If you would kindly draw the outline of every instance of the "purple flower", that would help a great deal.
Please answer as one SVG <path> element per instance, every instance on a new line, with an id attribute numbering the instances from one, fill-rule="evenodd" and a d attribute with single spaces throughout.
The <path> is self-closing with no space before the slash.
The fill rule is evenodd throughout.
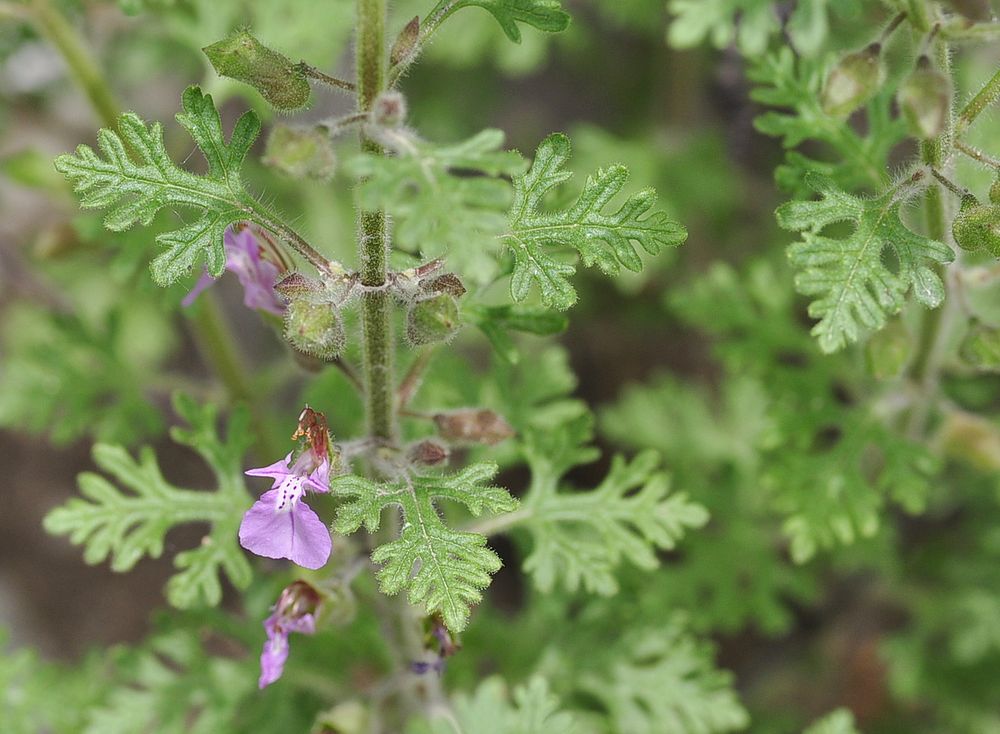
<path id="1" fill-rule="evenodd" d="M 315 633 L 315 621 L 314 612 L 319 600 L 318 592 L 306 582 L 296 581 L 284 590 L 275 606 L 272 615 L 265 620 L 264 626 L 267 637 L 263 647 L 260 659 L 261 672 L 259 679 L 259 688 L 263 688 L 281 678 L 289 652 L 288 637 L 291 632 L 310 634 Z"/>
<path id="2" fill-rule="evenodd" d="M 226 269 L 236 274 L 244 290 L 244 305 L 249 308 L 262 310 L 278 315 L 283 315 L 286 306 L 278 296 L 273 287 L 280 273 L 278 266 L 271 262 L 261 258 L 261 247 L 249 226 L 238 229 L 231 227 L 226 230 L 224 237 L 224 244 L 226 256 Z M 182 305 L 190 306 L 199 294 L 216 281 L 205 270 L 194 287 L 182 301 Z"/>
<path id="3" fill-rule="evenodd" d="M 318 459 L 312 448 L 305 450 L 291 465 L 291 453 L 282 460 L 266 467 L 248 470 L 246 475 L 270 477 L 274 479 L 272 487 L 245 513 L 239 531 L 240 542 L 243 547 L 258 555 L 270 558 L 286 558 L 305 568 L 317 569 L 323 566 L 329 558 L 332 544 L 329 529 L 302 499 L 306 491 L 329 492 L 329 458 Z"/>

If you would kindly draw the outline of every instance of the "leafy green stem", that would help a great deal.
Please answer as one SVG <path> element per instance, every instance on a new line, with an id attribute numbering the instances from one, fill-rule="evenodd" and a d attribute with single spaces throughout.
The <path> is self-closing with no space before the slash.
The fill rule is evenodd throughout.
<path id="1" fill-rule="evenodd" d="M 49 0 L 32 0 L 31 13 L 39 30 L 56 48 L 62 56 L 75 80 L 86 95 L 92 107 L 104 125 L 116 130 L 120 108 L 98 65 L 80 36 L 61 13 Z"/>
<path id="2" fill-rule="evenodd" d="M 392 442 L 396 433 L 392 350 L 391 301 L 385 290 L 367 290 L 362 299 L 362 314 L 364 353 L 364 370 L 369 428 L 372 437 Z M 357 73 L 357 96 L 359 112 L 365 113 L 371 110 L 376 98 L 385 89 L 386 69 L 385 28 L 386 16 L 386 0 L 358 0 Z M 386 215 L 383 210 L 359 209 L 358 222 L 361 284 L 376 288 L 385 284 L 387 276 L 388 242 Z M 365 153 L 380 155 L 384 152 L 379 144 L 362 133 L 361 146 Z"/>
<path id="3" fill-rule="evenodd" d="M 267 427 L 267 422 L 255 397 L 248 376 L 241 366 L 244 362 L 233 339 L 214 292 L 210 291 L 203 293 L 198 303 L 191 311 L 190 322 L 197 347 L 203 358 L 225 387 L 230 400 L 242 402 L 250 407 L 251 422 L 260 456 L 278 456 L 281 450 L 273 441 Z"/>
<path id="4" fill-rule="evenodd" d="M 919 387 L 921 395 L 916 402 L 909 418 L 908 432 L 911 437 L 919 437 L 923 432 L 935 397 L 938 375 L 958 310 L 955 303 L 953 283 L 947 272 L 939 265 L 939 270 L 946 289 L 946 295 L 942 308 L 924 311 L 922 318 L 917 350 L 910 372 L 911 377 Z M 947 233 L 947 208 L 941 185 L 931 185 L 925 195 L 925 212 L 928 236 L 940 242 L 946 242 Z M 921 159 L 936 172 L 945 164 L 947 146 L 953 131 L 945 129 L 939 137 L 923 142 L 921 149 Z M 947 44 L 943 39 L 936 43 L 936 60 L 944 73 L 950 74 L 950 59 Z M 944 119 L 951 120 L 950 109 Z"/>
<path id="5" fill-rule="evenodd" d="M 121 108 L 98 65 L 81 37 L 49 0 L 32 0 L 31 11 L 41 31 L 59 51 L 103 125 L 118 131 Z M 243 370 L 242 364 L 223 317 L 211 293 L 206 293 L 199 308 L 195 310 L 189 322 L 196 342 L 204 360 L 224 385 L 231 401 L 243 401 L 254 407 L 249 379 Z M 252 419 L 258 447 L 266 456 L 274 453 L 260 408 L 253 407 Z M 287 238 L 292 236 L 302 239 L 288 228 L 265 217 L 261 217 L 258 223 Z M 319 256 L 325 265 L 326 260 Z"/>
<path id="6" fill-rule="evenodd" d="M 1000 97 L 1000 70 L 998 70 L 976 95 L 964 106 L 959 114 L 956 124 L 956 135 L 961 135 L 982 112 Z"/>

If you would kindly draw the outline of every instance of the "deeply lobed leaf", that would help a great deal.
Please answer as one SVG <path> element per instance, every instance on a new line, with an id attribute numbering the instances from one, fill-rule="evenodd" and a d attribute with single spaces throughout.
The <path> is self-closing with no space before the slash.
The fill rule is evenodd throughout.
<path id="1" fill-rule="evenodd" d="M 522 505 L 526 516 L 521 524 L 531 533 L 534 545 L 523 566 L 541 590 L 550 592 L 559 582 L 571 591 L 583 586 L 589 591 L 609 596 L 618 589 L 615 571 L 624 559 L 641 568 L 650 569 L 658 565 L 656 549 L 672 549 L 688 529 L 703 526 L 709 518 L 705 508 L 689 500 L 685 494 L 671 494 L 667 476 L 659 470 L 660 459 L 656 451 L 642 452 L 630 462 L 617 455 L 605 479 L 597 488 L 587 492 L 560 491 L 560 479 L 570 467 L 596 459 L 596 450 L 580 445 L 591 437 L 591 417 L 585 413 L 546 432 L 530 430 L 525 438 L 525 454 L 532 471 L 532 483 Z"/>
<path id="2" fill-rule="evenodd" d="M 796 278 L 796 288 L 805 295 L 818 296 L 810 305 L 809 314 L 820 320 L 812 330 L 824 352 L 834 352 L 859 339 L 862 329 L 882 329 L 888 316 L 897 312 L 903 307 L 906 293 L 912 289 L 918 301 L 931 308 L 937 307 L 944 298 L 944 287 L 934 268 L 952 261 L 953 253 L 947 245 L 913 233 L 900 220 L 899 210 L 902 202 L 890 192 L 871 199 L 862 199 L 844 192 L 826 177 L 811 172 L 806 175 L 806 183 L 823 197 L 818 201 L 792 201 L 780 206 L 776 213 L 779 225 L 786 229 L 803 232 L 803 239 L 788 249 L 791 263 L 800 270 Z M 839 238 L 822 236 L 819 232 L 828 225 L 842 221 L 851 222 L 856 226 L 850 236 Z M 895 272 L 885 261 L 887 251 L 895 256 Z"/>
<path id="3" fill-rule="evenodd" d="M 205 157 L 209 168 L 207 175 L 197 175 L 179 167 L 171 159 L 164 145 L 162 128 L 158 122 L 147 126 L 139 116 L 130 112 L 119 117 L 116 130 L 102 129 L 98 134 L 98 152 L 85 145 L 79 146 L 75 155 L 65 154 L 56 158 L 55 167 L 72 182 L 83 207 L 108 209 L 104 224 L 113 231 L 121 231 L 138 224 L 147 226 L 162 208 L 179 206 L 197 210 L 201 214 L 194 222 L 156 236 L 157 242 L 167 249 L 152 261 L 153 278 L 161 285 L 169 285 L 183 276 L 202 259 L 212 276 L 220 276 L 225 266 L 223 235 L 229 225 L 244 220 L 252 220 L 266 227 L 271 222 L 259 205 L 245 190 L 239 171 L 260 129 L 260 119 L 250 110 L 239 118 L 228 143 L 223 134 L 220 117 L 211 97 L 193 85 L 185 90 L 177 120 L 190 134 Z"/>
<path id="4" fill-rule="evenodd" d="M 604 210 L 624 186 L 629 173 L 624 166 L 613 166 L 588 178 L 583 190 L 573 205 L 561 212 L 544 212 L 542 204 L 547 195 L 573 175 L 563 167 L 571 151 L 569 138 L 559 133 L 548 136 L 539 146 L 530 169 L 523 175 L 514 178 L 514 198 L 509 215 L 509 230 L 503 238 L 513 254 L 514 264 L 510 288 L 514 301 L 525 300 L 533 284 L 537 284 L 544 304 L 564 311 L 576 301 L 576 292 L 567 278 L 575 272 L 574 265 L 556 259 L 545 248 L 576 250 L 587 267 L 595 265 L 610 276 L 619 273 L 622 267 L 634 271 L 642 270 L 642 261 L 636 249 L 636 243 L 649 254 L 656 254 L 664 247 L 678 246 L 686 237 L 686 231 L 662 211 L 654 210 L 656 195 L 650 188 L 629 196 L 617 211 L 608 214 Z"/>
<path id="5" fill-rule="evenodd" d="M 447 3 L 439 3 L 438 8 L 444 8 L 444 13 L 437 19 L 439 23 L 456 11 L 465 7 L 479 7 L 487 11 L 494 17 L 510 40 L 516 43 L 521 42 L 521 33 L 517 23 L 523 23 L 545 32 L 560 32 L 566 29 L 570 20 L 569 14 L 562 10 L 558 0 L 453 0 Z M 429 15 L 434 18 L 434 10 Z"/>
<path id="6" fill-rule="evenodd" d="M 238 409 L 230 420 L 228 434 L 224 439 L 215 429 L 216 412 L 212 406 L 198 406 L 189 397 L 177 396 L 174 407 L 191 425 L 190 429 L 174 431 L 174 439 L 197 450 L 214 471 L 218 485 L 214 492 L 178 488 L 164 479 L 152 448 L 142 448 L 137 462 L 123 447 L 98 443 L 93 450 L 94 462 L 116 482 L 92 472 L 81 473 L 78 480 L 82 498 L 73 498 L 47 515 L 43 524 L 50 533 L 68 535 L 72 543 L 84 546 L 84 560 L 92 565 L 110 558 L 113 571 L 128 571 L 144 556 L 156 558 L 163 554 L 165 534 L 176 525 L 197 522 L 210 522 L 211 529 L 198 548 L 179 553 L 174 562 L 179 571 L 167 582 L 167 597 L 173 605 L 184 609 L 201 604 L 216 605 L 222 597 L 218 574 L 223 571 L 237 588 L 245 588 L 251 580 L 251 569 L 237 542 L 237 529 L 248 498 L 243 479 L 241 458 L 249 444 L 246 412 Z"/>
<path id="7" fill-rule="evenodd" d="M 516 510 L 517 502 L 502 488 L 485 485 L 497 472 L 496 464 L 478 462 L 452 475 L 406 477 L 394 483 L 378 483 L 352 474 L 332 481 L 331 491 L 350 500 L 340 507 L 334 527 L 338 533 L 352 533 L 364 524 L 369 533 L 378 530 L 384 507 L 398 505 L 405 519 L 399 538 L 376 548 L 372 560 L 383 565 L 378 574 L 382 590 L 389 595 L 407 589 L 411 603 L 424 605 L 429 613 L 439 613 L 450 630 L 458 633 L 468 624 L 469 607 L 481 600 L 481 590 L 489 584 L 491 574 L 500 569 L 500 559 L 486 544 L 486 538 L 480 534 L 453 530 L 444 523 L 435 505 L 435 499 L 448 499 L 463 505 L 476 517 L 484 512 L 501 513 Z"/>

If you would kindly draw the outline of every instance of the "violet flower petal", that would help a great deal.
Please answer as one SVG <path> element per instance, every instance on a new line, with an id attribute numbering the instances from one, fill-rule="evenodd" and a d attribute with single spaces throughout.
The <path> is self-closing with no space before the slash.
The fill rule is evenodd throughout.
<path id="1" fill-rule="evenodd" d="M 332 548 L 332 540 L 328 529 L 312 509 L 299 500 L 290 510 L 276 511 L 281 490 L 273 489 L 263 494 L 244 515 L 239 531 L 239 539 L 242 546 L 257 555 L 275 559 L 286 558 L 305 568 L 318 569 L 327 562 Z"/>
<path id="2" fill-rule="evenodd" d="M 298 618 L 284 619 L 276 612 L 265 620 L 264 625 L 267 637 L 263 647 L 260 659 L 261 672 L 258 684 L 261 689 L 273 683 L 281 677 L 289 652 L 288 636 L 292 631 L 312 635 L 315 631 L 315 620 L 312 614 L 305 614 Z"/>

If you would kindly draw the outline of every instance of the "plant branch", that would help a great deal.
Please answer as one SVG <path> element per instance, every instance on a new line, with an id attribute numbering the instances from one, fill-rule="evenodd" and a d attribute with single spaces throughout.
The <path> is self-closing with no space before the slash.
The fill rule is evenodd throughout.
<path id="1" fill-rule="evenodd" d="M 310 65 L 302 60 L 296 67 L 299 71 L 308 77 L 321 82 L 335 88 L 352 93 L 356 91 L 356 86 L 351 82 L 329 75 Z"/>
<path id="2" fill-rule="evenodd" d="M 362 297 L 362 319 L 364 339 L 364 373 L 370 436 L 392 442 L 396 435 L 392 347 L 391 300 L 385 290 L 365 290 Z M 385 29 L 386 0 L 358 0 L 357 75 L 357 96 L 359 113 L 369 113 L 377 97 L 385 88 L 386 66 Z M 387 278 L 388 238 L 386 215 L 384 211 L 359 209 L 358 222 L 361 285 L 375 289 L 385 284 Z M 363 151 L 377 155 L 383 154 L 382 146 L 362 133 L 361 146 Z"/>
<path id="3" fill-rule="evenodd" d="M 1000 71 L 999 69 L 975 96 L 963 107 L 957 119 L 955 132 L 956 136 L 961 135 L 982 112 L 1000 97 Z"/>
<path id="4" fill-rule="evenodd" d="M 274 454 L 266 428 L 266 423 L 253 396 L 249 379 L 243 369 L 241 359 L 212 292 L 205 294 L 188 321 L 197 345 L 205 362 L 225 387 L 231 401 L 244 401 L 249 405 L 258 448 L 265 457 Z M 121 108 L 98 65 L 81 37 L 49 0 L 31 0 L 31 12 L 41 32 L 61 54 L 77 83 L 85 93 L 92 108 L 104 126 L 116 130 Z M 299 237 L 286 226 L 260 222 L 258 223 L 286 236 Z"/>
<path id="5" fill-rule="evenodd" d="M 995 158 L 976 148 L 967 144 L 957 139 L 954 143 L 955 148 L 967 156 L 985 165 L 996 169 L 1000 169 L 1000 159 Z"/>
<path id="6" fill-rule="evenodd" d="M 404 411 L 418 390 L 424 374 L 434 354 L 434 347 L 428 347 L 421 351 L 410 366 L 397 391 L 397 411 Z"/>
<path id="7" fill-rule="evenodd" d="M 117 131 L 120 108 L 104 78 L 101 70 L 80 36 L 61 13 L 51 4 L 50 0 L 32 0 L 30 7 L 32 16 L 38 29 L 61 54 L 76 82 L 86 95 L 94 111 L 105 126 Z"/>
<path id="8" fill-rule="evenodd" d="M 951 334 L 954 320 L 957 314 L 953 270 L 940 269 L 939 273 L 947 291 L 942 307 L 924 312 L 918 337 L 917 352 L 910 369 L 911 379 L 918 385 L 920 393 L 910 414 L 907 433 L 915 439 L 921 437 L 937 395 L 937 387 L 940 369 Z M 941 186 L 931 185 L 925 195 L 925 210 L 928 236 L 945 243 L 948 237 L 947 206 Z M 942 178 L 937 171 L 945 164 L 948 141 L 952 139 L 952 131 L 946 128 L 939 137 L 923 142 L 921 148 L 922 161 L 931 168 L 938 180 Z M 939 39 L 936 44 L 936 61 L 945 74 L 951 73 L 948 45 L 944 40 Z M 951 120 L 951 109 L 944 119 Z"/>

